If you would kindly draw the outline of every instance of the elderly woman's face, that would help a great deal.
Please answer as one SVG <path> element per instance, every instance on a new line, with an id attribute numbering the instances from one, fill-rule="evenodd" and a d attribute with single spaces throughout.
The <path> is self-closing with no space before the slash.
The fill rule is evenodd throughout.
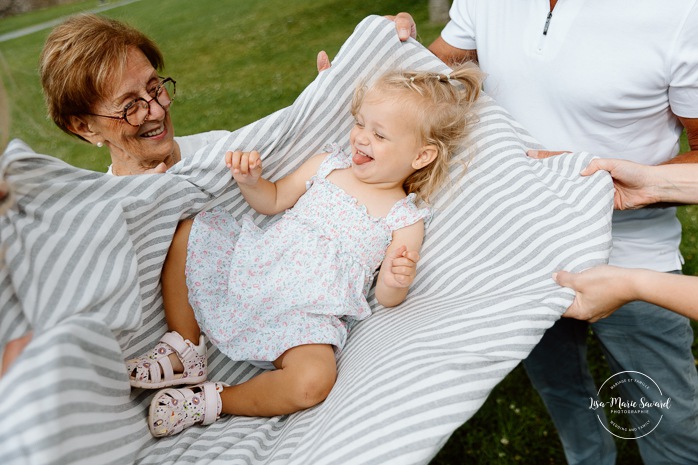
<path id="1" fill-rule="evenodd" d="M 174 138 L 174 131 L 169 112 L 159 105 L 150 95 L 160 82 L 158 73 L 140 50 L 133 48 L 128 53 L 126 66 L 120 82 L 115 83 L 112 94 L 102 98 L 93 106 L 94 114 L 121 116 L 126 106 L 135 99 L 142 98 L 151 102 L 147 119 L 141 126 L 135 127 L 123 120 L 95 117 L 91 117 L 90 127 L 110 150 L 113 161 L 115 157 L 140 163 L 144 167 L 151 168 L 163 161 L 169 166 L 177 161 L 178 155 Z"/>

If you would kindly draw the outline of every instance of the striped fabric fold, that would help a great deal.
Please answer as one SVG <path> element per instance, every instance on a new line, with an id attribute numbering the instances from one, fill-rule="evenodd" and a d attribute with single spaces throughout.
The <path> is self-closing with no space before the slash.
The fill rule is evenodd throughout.
<path id="1" fill-rule="evenodd" d="M 16 203 L 0 220 L 0 345 L 32 329 L 35 338 L 0 383 L 0 462 L 4 464 L 170 464 L 174 463 L 279 464 L 427 464 L 456 428 L 468 420 L 484 402 L 493 388 L 526 356 L 573 299 L 573 293 L 554 284 L 550 274 L 559 268 L 576 271 L 607 261 L 609 255 L 613 190 L 610 177 L 604 173 L 585 178 L 577 175 L 592 157 L 586 153 L 568 154 L 542 161 L 526 158 L 525 149 L 538 145 L 495 101 L 484 95 L 478 106 L 479 119 L 467 146 L 457 156 L 468 163 L 466 174 L 456 165 L 450 184 L 434 199 L 435 215 L 427 230 L 417 278 L 404 304 L 384 310 L 368 295 L 375 315 L 355 326 L 338 361 L 338 381 L 327 400 L 317 407 L 296 414 L 271 418 L 224 417 L 209 427 L 193 427 L 174 437 L 156 440 L 147 432 L 146 413 L 153 391 L 130 389 L 123 361 L 150 348 L 166 330 L 159 281 L 161 267 L 178 220 L 218 205 L 238 216 L 250 211 L 225 166 L 222 157 L 227 149 L 258 150 L 264 156 L 266 174 L 277 180 L 332 141 L 347 147 L 353 120 L 348 109 L 353 89 L 363 79 L 392 67 L 448 72 L 447 67 L 416 42 L 399 43 L 392 23 L 375 15 L 362 21 L 341 49 L 330 69 L 322 72 L 290 106 L 234 132 L 178 164 L 166 174 L 120 178 L 78 169 L 51 157 L 35 153 L 22 141 L 13 141 L 0 159 L 0 173 L 13 187 Z M 233 384 L 249 379 L 260 371 L 245 362 L 232 362 L 209 344 L 210 379 Z M 255 215 L 260 225 L 274 219 Z"/>

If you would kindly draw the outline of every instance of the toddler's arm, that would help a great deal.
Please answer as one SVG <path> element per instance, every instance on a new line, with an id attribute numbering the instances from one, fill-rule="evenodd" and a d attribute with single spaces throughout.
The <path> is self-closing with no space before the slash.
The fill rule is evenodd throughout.
<path id="1" fill-rule="evenodd" d="M 327 154 L 316 155 L 305 162 L 296 170 L 287 176 L 275 182 L 269 181 L 261 177 L 262 169 L 262 162 L 260 154 L 256 151 L 248 152 L 237 151 L 233 152 L 229 151 L 225 153 L 225 161 L 247 202 L 259 213 L 270 215 L 280 213 L 293 206 L 306 189 L 305 184 L 316 172 L 321 162 Z"/>
<path id="2" fill-rule="evenodd" d="M 378 301 L 383 306 L 390 307 L 398 305 L 405 299 L 410 287 L 416 276 L 416 265 L 420 258 L 419 253 L 422 244 L 424 232 L 424 223 L 420 221 L 412 225 L 394 231 L 392 241 L 387 251 L 379 272 L 375 295 Z"/>

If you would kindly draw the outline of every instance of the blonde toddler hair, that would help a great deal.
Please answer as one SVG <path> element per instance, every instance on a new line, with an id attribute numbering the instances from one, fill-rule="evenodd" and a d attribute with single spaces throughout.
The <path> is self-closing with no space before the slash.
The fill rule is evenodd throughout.
<path id="1" fill-rule="evenodd" d="M 370 91 L 380 96 L 400 98 L 406 106 L 405 111 L 415 117 L 422 145 L 434 145 L 437 149 L 437 157 L 433 162 L 409 176 L 403 184 L 406 194 L 415 193 L 418 199 L 428 203 L 431 197 L 448 179 L 452 155 L 464 142 L 475 119 L 473 105 L 479 96 L 484 75 L 475 64 L 469 62 L 456 67 L 448 75 L 430 72 L 399 70 L 391 70 L 369 85 L 360 85 L 354 93 L 351 109 L 352 115 L 356 115 L 366 95 Z"/>

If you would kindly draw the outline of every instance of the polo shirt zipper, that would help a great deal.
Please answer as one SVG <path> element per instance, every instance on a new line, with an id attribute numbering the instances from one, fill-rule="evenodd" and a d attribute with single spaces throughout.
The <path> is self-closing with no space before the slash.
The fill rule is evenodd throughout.
<path id="1" fill-rule="evenodd" d="M 548 30 L 551 20 L 553 11 L 551 10 L 548 15 L 546 21 L 543 32 L 543 35 L 547 35 Z"/>

